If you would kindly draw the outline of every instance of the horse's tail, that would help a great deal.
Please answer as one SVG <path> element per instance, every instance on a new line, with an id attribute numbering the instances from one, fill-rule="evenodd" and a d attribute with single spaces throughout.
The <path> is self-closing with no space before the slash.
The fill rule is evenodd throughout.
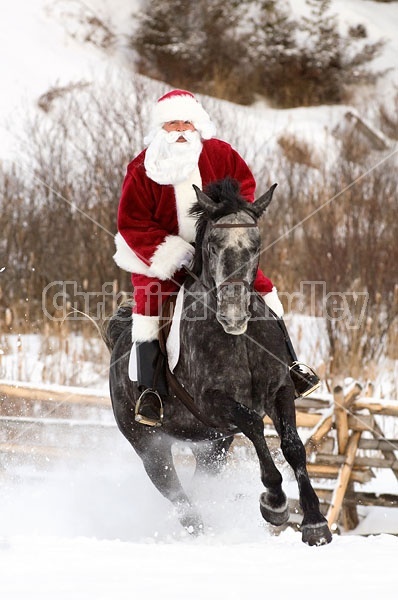
<path id="1" fill-rule="evenodd" d="M 121 333 L 129 326 L 131 331 L 132 317 L 132 303 L 125 303 L 120 306 L 115 314 L 110 319 L 107 326 L 104 329 L 102 333 L 104 341 L 110 351 L 113 349 Z"/>

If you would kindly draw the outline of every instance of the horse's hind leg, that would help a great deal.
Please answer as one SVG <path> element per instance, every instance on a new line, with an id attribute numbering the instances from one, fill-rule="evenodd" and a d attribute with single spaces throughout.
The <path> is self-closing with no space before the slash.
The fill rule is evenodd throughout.
<path id="1" fill-rule="evenodd" d="M 133 444 L 143 463 L 145 469 L 149 477 L 159 492 L 173 504 L 176 510 L 180 522 L 192 535 L 197 535 L 203 531 L 203 525 L 202 520 L 199 514 L 192 505 L 188 497 L 184 491 L 175 469 L 171 449 L 170 441 L 166 438 L 162 439 L 162 436 L 157 434 L 156 439 L 152 443 L 140 444 Z"/>
<path id="2" fill-rule="evenodd" d="M 126 381 L 127 371 L 126 361 L 129 354 L 122 348 L 124 363 L 115 350 L 112 356 L 112 365 L 110 373 L 110 386 L 113 410 L 116 422 L 121 432 L 132 446 L 140 458 L 149 477 L 159 492 L 174 505 L 181 523 L 191 534 L 199 534 L 203 529 L 201 517 L 193 507 L 183 489 L 175 469 L 171 449 L 171 438 L 161 432 L 134 422 L 134 408 L 130 399 L 137 395 L 137 391 L 130 379 Z M 130 343 L 126 346 L 130 348 Z"/>
<path id="3" fill-rule="evenodd" d="M 195 474 L 208 474 L 215 475 L 219 473 L 225 465 L 227 459 L 229 447 L 231 446 L 233 440 L 233 436 L 222 439 L 196 443 L 191 447 L 196 460 L 196 469 Z"/>
<path id="4" fill-rule="evenodd" d="M 306 466 L 306 454 L 304 446 L 299 436 L 296 427 L 294 401 L 290 398 L 281 401 L 279 397 L 276 408 L 277 410 L 277 416 L 274 420 L 274 424 L 281 439 L 281 448 L 285 458 L 294 471 L 299 490 L 300 504 L 303 511 L 303 519 L 301 527 L 302 533 L 302 541 L 310 545 L 323 545 L 328 543 L 332 540 L 332 536 L 325 518 L 321 513 L 319 507 L 319 500 L 311 484 Z"/>

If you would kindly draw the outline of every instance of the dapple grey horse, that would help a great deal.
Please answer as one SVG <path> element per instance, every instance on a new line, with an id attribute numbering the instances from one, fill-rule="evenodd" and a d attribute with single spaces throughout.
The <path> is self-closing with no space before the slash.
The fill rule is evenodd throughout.
<path id="1" fill-rule="evenodd" d="M 135 403 L 139 395 L 138 386 L 128 378 L 128 364 L 131 342 L 131 307 L 122 306 L 109 322 L 105 341 L 111 350 L 110 387 L 114 415 L 119 428 L 141 458 L 146 471 L 155 486 L 175 506 L 181 524 L 195 535 L 204 529 L 201 516 L 184 491 L 173 463 L 172 448 L 174 440 L 183 440 L 191 444 L 199 470 L 217 471 L 224 465 L 229 447 L 235 433 L 243 433 L 253 444 L 259 460 L 262 483 L 265 489 L 260 497 L 260 508 L 263 519 L 278 527 L 289 519 L 288 501 L 282 487 L 282 477 L 275 465 L 264 437 L 263 416 L 270 416 L 280 439 L 282 453 L 294 472 L 297 480 L 303 517 L 301 528 L 303 541 L 311 546 L 330 543 L 332 537 L 307 473 L 305 449 L 296 430 L 294 386 L 289 374 L 289 357 L 282 330 L 261 297 L 252 288 L 258 266 L 261 244 L 258 221 L 271 201 L 275 185 L 252 204 L 240 197 L 238 184 L 228 178 L 213 184 L 204 191 L 195 188 L 198 201 L 192 212 L 198 219 L 195 257 L 191 272 L 184 284 L 183 310 L 180 325 L 181 352 L 174 373 L 184 388 L 193 398 L 201 419 L 193 415 L 174 394 L 164 399 L 164 421 L 161 428 L 153 428 L 136 422 L 134 418 Z"/>

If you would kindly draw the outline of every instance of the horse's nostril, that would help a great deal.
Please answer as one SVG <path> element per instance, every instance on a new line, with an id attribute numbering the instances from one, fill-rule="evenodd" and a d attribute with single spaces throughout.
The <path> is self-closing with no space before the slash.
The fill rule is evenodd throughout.
<path id="1" fill-rule="evenodd" d="M 217 314 L 217 318 L 220 320 L 235 322 L 239 322 L 241 321 L 243 322 L 248 320 L 252 317 L 250 312 L 246 312 L 240 315 L 233 315 L 219 311 Z"/>
<path id="2" fill-rule="evenodd" d="M 217 319 L 222 325 L 229 328 L 238 330 L 243 328 L 248 322 L 251 316 L 250 313 L 246 313 L 246 314 L 237 318 L 232 318 L 222 313 L 217 313 Z"/>

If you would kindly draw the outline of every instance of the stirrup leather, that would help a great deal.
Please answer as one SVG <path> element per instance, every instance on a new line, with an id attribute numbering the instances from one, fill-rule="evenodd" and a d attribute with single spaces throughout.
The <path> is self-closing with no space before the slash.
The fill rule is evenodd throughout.
<path id="1" fill-rule="evenodd" d="M 150 388 L 147 388 L 142 392 L 137 401 L 135 407 L 135 421 L 141 424 L 154 427 L 158 427 L 162 426 L 164 416 L 163 403 L 161 397 L 157 391 Z M 159 403 L 159 419 L 153 419 L 140 414 L 140 410 L 142 401 L 147 394 L 150 394 L 158 399 Z"/>
<path id="2" fill-rule="evenodd" d="M 302 366 L 308 370 L 308 373 L 303 373 L 311 376 L 318 380 L 310 387 L 299 395 L 304 398 L 305 398 L 316 390 L 321 386 L 321 382 L 319 377 L 315 370 L 311 367 L 305 363 L 300 361 L 294 361 L 290 367 L 289 366 L 289 371 L 298 367 L 299 368 Z"/>

